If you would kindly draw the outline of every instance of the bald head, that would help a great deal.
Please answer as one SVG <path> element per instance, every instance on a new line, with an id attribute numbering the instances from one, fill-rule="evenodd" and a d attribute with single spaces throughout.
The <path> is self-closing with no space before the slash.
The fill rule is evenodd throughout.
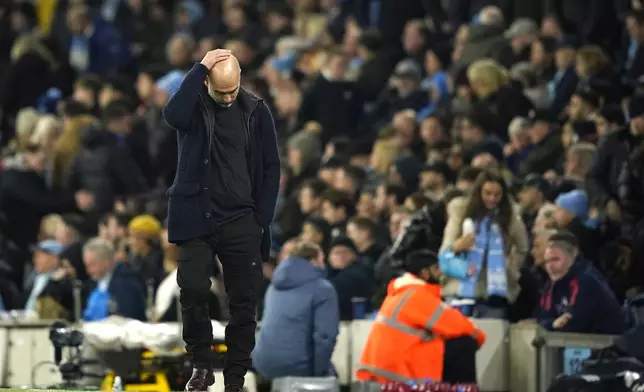
<path id="1" fill-rule="evenodd" d="M 208 92 L 212 99 L 220 105 L 226 107 L 231 106 L 239 94 L 241 72 L 238 60 L 234 56 L 230 55 L 224 59 L 218 62 L 209 70 L 207 84 Z"/>
<path id="2" fill-rule="evenodd" d="M 214 90 L 223 91 L 229 91 L 237 88 L 240 82 L 241 70 L 237 58 L 231 55 L 230 57 L 216 64 L 209 72 L 208 76 Z"/>

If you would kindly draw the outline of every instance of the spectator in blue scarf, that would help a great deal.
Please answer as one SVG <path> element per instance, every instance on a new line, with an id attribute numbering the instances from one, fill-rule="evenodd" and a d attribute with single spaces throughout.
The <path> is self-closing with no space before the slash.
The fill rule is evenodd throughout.
<path id="1" fill-rule="evenodd" d="M 133 319 L 146 320 L 146 308 L 145 293 L 141 277 L 132 271 L 127 263 L 115 262 L 114 249 L 111 243 L 99 238 L 95 238 L 88 241 L 83 248 L 83 258 L 87 271 L 93 282 L 90 286 L 90 293 L 83 312 L 83 318 L 87 321 L 99 321 L 113 314 Z"/>
<path id="2" fill-rule="evenodd" d="M 101 18 L 92 18 L 89 7 L 84 4 L 70 7 L 67 16 L 68 27 L 72 35 L 69 51 L 69 62 L 74 70 L 82 74 L 91 73 L 103 76 L 120 71 L 131 59 L 131 54 L 129 46 L 115 27 Z"/>
<path id="3" fill-rule="evenodd" d="M 475 300 L 473 311 L 473 317 L 507 319 L 510 305 L 514 304 L 519 294 L 519 269 L 528 251 L 528 242 L 526 229 L 517 210 L 513 204 L 505 180 L 498 174 L 484 170 L 478 177 L 467 199 L 459 198 L 453 200 L 448 206 L 448 221 L 445 228 L 439 258 L 440 268 L 448 279 L 442 290 L 443 295 Z"/>

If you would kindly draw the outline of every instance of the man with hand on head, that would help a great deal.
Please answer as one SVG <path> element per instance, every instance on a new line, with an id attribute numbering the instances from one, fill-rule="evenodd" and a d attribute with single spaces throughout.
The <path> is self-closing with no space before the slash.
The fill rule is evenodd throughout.
<path id="1" fill-rule="evenodd" d="M 222 262 L 226 289 L 229 297 L 230 321 L 226 329 L 227 359 L 223 370 L 226 392 L 242 391 L 245 373 L 251 366 L 250 355 L 255 345 L 256 307 L 262 272 L 262 262 L 268 259 L 270 244 L 270 225 L 273 219 L 279 186 L 280 164 L 273 118 L 264 100 L 244 90 L 240 85 L 241 70 L 237 59 L 227 50 L 217 49 L 207 53 L 201 62 L 195 64 L 186 76 L 178 90 L 169 100 L 162 113 L 166 122 L 177 131 L 179 154 L 177 171 L 173 185 L 168 189 L 168 240 L 179 247 L 178 280 L 183 319 L 183 335 L 187 350 L 193 354 L 194 364 L 192 376 L 186 386 L 186 391 L 204 391 L 214 383 L 211 322 L 209 318 L 208 297 L 216 256 Z"/>

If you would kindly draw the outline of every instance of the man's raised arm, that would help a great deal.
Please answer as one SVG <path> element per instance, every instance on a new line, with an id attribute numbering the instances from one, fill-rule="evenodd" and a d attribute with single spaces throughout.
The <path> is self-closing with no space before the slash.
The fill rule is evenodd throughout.
<path id="1" fill-rule="evenodd" d="M 195 63 L 184 79 L 176 93 L 171 97 L 162 111 L 163 117 L 167 124 L 178 132 L 185 133 L 190 132 L 190 123 L 196 103 L 197 105 L 198 96 L 209 72 L 214 66 L 218 62 L 228 59 L 231 55 L 230 51 L 222 49 L 217 49 L 208 52 L 200 63 Z"/>

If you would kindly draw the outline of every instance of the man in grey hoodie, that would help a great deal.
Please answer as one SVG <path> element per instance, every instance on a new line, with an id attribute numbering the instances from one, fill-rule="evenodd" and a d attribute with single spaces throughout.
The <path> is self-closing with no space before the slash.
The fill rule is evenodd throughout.
<path id="1" fill-rule="evenodd" d="M 331 359 L 339 329 L 339 307 L 336 291 L 329 281 L 325 280 L 324 254 L 318 246 L 312 243 L 302 242 L 295 245 L 289 257 L 278 265 L 274 273 L 265 298 L 265 310 L 256 346 L 252 354 L 253 366 L 265 377 L 271 379 L 288 376 L 311 377 L 322 377 L 334 374 Z"/>

